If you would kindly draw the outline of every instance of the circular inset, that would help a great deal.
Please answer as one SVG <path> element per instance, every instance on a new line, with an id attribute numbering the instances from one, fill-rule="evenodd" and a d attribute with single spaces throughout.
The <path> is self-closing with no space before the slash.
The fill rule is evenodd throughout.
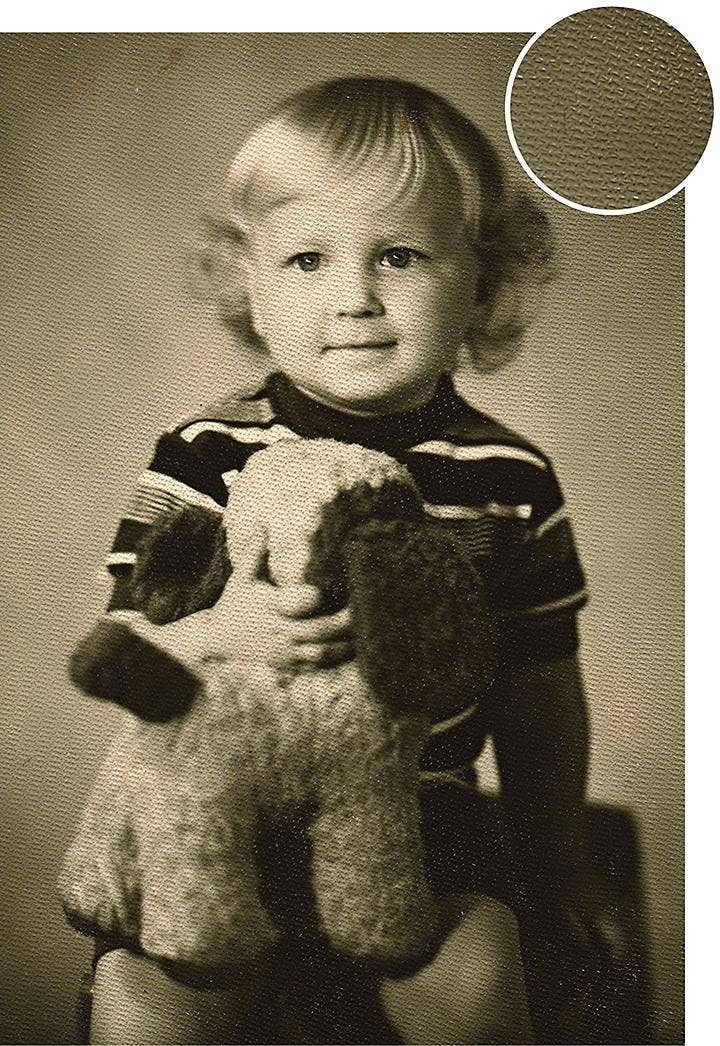
<path id="1" fill-rule="evenodd" d="M 650 207 L 677 192 L 704 152 L 712 125 L 713 99 L 708 74 L 696 51 L 681 33 L 654 15 L 633 8 L 603 7 L 582 11 L 564 19 L 533 38 L 520 53 L 510 77 L 506 97 L 506 125 L 515 153 L 527 173 L 549 194 L 571 206 L 600 213 L 625 213 Z"/>

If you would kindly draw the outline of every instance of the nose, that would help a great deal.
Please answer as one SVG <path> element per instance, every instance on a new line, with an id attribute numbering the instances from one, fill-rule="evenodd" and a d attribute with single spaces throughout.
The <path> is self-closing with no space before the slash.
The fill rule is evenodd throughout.
<path id="1" fill-rule="evenodd" d="M 380 316 L 384 314 L 385 310 L 377 290 L 372 274 L 362 267 L 345 268 L 338 277 L 335 295 L 336 312 L 339 317 L 362 318 Z"/>

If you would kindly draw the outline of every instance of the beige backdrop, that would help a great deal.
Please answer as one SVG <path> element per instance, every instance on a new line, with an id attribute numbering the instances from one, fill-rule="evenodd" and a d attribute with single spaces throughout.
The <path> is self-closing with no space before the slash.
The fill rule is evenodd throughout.
<path id="1" fill-rule="evenodd" d="M 223 388 L 256 380 L 207 310 L 187 294 L 185 266 L 199 212 L 212 200 L 237 140 L 277 97 L 318 78 L 363 72 L 414 78 L 459 103 L 497 142 L 515 170 L 501 117 L 505 80 L 527 35 L 5 37 L 0 40 L 0 106 L 4 127 L 0 195 L 3 241 L 4 460 L 7 473 L 3 660 L 6 667 L 0 766 L 4 811 L 0 877 L 4 933 L 0 1040 L 19 1042 L 72 1042 L 76 986 L 90 947 L 64 925 L 53 892 L 55 873 L 103 747 L 117 726 L 120 713 L 76 695 L 65 680 L 63 664 L 71 644 L 103 604 L 104 590 L 94 580 L 135 473 L 145 466 L 155 432 Z M 679 197 L 657 209 L 627 217 L 594 217 L 545 201 L 563 245 L 563 271 L 519 361 L 493 378 L 462 380 L 472 400 L 538 441 L 555 459 L 574 517 L 594 599 L 583 615 L 583 658 L 594 723 L 592 796 L 636 811 L 641 826 L 654 962 L 655 994 L 661 1042 L 679 1041 L 682 1017 L 682 511 L 683 199 Z"/>

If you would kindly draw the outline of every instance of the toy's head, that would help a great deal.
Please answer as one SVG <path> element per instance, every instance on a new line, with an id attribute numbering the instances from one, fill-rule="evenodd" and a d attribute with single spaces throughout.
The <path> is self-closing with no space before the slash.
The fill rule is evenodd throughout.
<path id="1" fill-rule="evenodd" d="M 233 484 L 223 519 L 202 509 L 188 509 L 157 524 L 139 552 L 133 583 L 137 602 L 149 618 L 159 624 L 214 604 L 232 570 L 250 549 L 266 549 L 262 578 L 279 585 L 309 583 L 323 592 L 325 613 L 351 605 L 355 653 L 360 673 L 380 698 L 400 711 L 454 711 L 467 705 L 471 692 L 480 688 L 494 670 L 493 628 L 481 581 L 452 537 L 426 516 L 418 489 L 406 469 L 385 453 L 331 440 L 296 440 L 281 441 L 254 454 Z"/>
<path id="2" fill-rule="evenodd" d="M 278 585 L 311 583 L 323 593 L 326 613 L 348 603 L 347 571 L 344 550 L 363 525 L 398 520 L 421 522 L 424 517 L 421 496 L 409 472 L 389 455 L 354 444 L 345 444 L 329 439 L 285 439 L 254 453 L 231 484 L 228 503 L 223 514 L 192 506 L 158 519 L 140 546 L 132 580 L 135 603 L 153 623 L 163 624 L 214 604 L 233 569 L 245 564 L 249 549 L 254 561 L 258 547 L 264 550 L 257 569 L 258 578 Z"/>
<path id="3" fill-rule="evenodd" d="M 324 593 L 326 607 L 341 605 L 347 600 L 347 582 L 343 552 L 350 538 L 363 524 L 400 519 L 420 521 L 424 514 L 419 492 L 408 471 L 389 455 L 354 444 L 343 444 L 329 439 L 281 441 L 252 456 L 233 484 L 223 520 L 230 562 L 237 565 L 247 547 L 257 547 L 258 537 L 267 552 L 267 578 L 277 585 L 310 583 Z"/>

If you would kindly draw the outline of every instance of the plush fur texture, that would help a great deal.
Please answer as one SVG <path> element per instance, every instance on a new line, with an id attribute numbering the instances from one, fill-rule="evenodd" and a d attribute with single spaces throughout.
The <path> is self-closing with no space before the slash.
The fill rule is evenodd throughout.
<path id="1" fill-rule="evenodd" d="M 480 580 L 454 540 L 425 514 L 410 474 L 386 454 L 328 440 L 293 440 L 255 453 L 233 486 L 223 520 L 194 509 L 171 515 L 155 528 L 141 550 L 133 584 L 138 606 L 158 624 L 214 604 L 232 570 L 260 533 L 266 553 L 262 573 L 277 585 L 308 581 L 322 590 L 326 611 L 351 603 L 356 657 L 346 664 L 281 676 L 265 664 L 209 661 L 197 677 L 117 622 L 104 620 L 77 649 L 71 663 L 72 678 L 91 694 L 120 701 L 143 718 L 129 722 L 112 745 L 64 866 L 59 888 L 69 920 L 83 930 L 113 936 L 183 971 L 223 972 L 264 958 L 287 929 L 262 884 L 267 875 L 285 878 L 292 897 L 292 869 L 261 869 L 257 859 L 258 838 L 274 824 L 299 823 L 310 843 L 309 879 L 315 907 L 302 932 L 324 934 L 337 951 L 399 973 L 428 959 L 443 932 L 424 874 L 417 791 L 419 758 L 433 717 L 453 714 L 493 672 L 493 635 Z"/>

